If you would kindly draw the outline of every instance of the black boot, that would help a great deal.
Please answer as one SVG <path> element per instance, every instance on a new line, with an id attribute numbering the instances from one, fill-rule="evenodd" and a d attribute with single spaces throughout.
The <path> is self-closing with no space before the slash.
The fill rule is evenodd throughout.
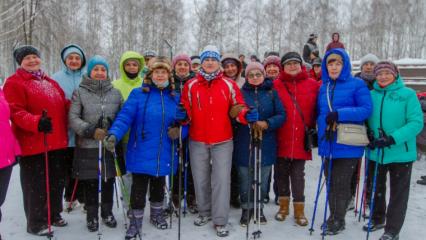
<path id="1" fill-rule="evenodd" d="M 96 206 L 87 206 L 87 212 L 86 217 L 87 223 L 87 227 L 90 232 L 94 232 L 97 231 L 99 226 L 98 221 L 98 207 Z"/>
<path id="2" fill-rule="evenodd" d="M 248 209 L 242 209 L 242 213 L 240 221 L 240 225 L 243 227 L 245 227 L 249 224 L 250 220 L 252 217 L 253 211 Z"/>
<path id="3" fill-rule="evenodd" d="M 371 220 L 370 231 L 371 232 L 378 231 L 376 230 L 383 229 L 385 226 L 385 222 L 383 221 Z M 365 231 L 368 231 L 368 223 L 366 223 L 363 227 L 364 232 Z"/>
<path id="4" fill-rule="evenodd" d="M 115 228 L 117 225 L 116 219 L 115 219 L 113 214 L 112 213 L 112 203 L 106 203 L 101 205 L 101 213 L 102 221 L 106 226 L 111 228 Z"/>
<path id="5" fill-rule="evenodd" d="M 237 209 L 241 207 L 241 204 L 240 199 L 238 194 L 231 194 L 230 205 L 235 208 L 237 208 Z"/>
<path id="6" fill-rule="evenodd" d="M 379 240 L 399 240 L 399 236 L 398 234 L 394 234 L 389 232 L 385 232 L 380 238 Z"/>
<path id="7" fill-rule="evenodd" d="M 328 219 L 326 225 L 326 232 L 325 230 L 326 235 L 336 235 L 343 231 L 345 228 L 345 222 L 344 220 L 330 219 Z"/>

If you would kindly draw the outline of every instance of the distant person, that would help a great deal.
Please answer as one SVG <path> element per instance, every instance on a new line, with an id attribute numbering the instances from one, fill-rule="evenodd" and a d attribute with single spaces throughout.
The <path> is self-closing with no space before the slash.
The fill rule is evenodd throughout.
<path id="1" fill-rule="evenodd" d="M 191 57 L 191 71 L 195 72 L 193 73 L 198 73 L 199 70 L 201 66 L 201 61 L 199 56 L 194 56 L 196 55 L 192 56 Z"/>
<path id="2" fill-rule="evenodd" d="M 332 41 L 327 45 L 326 50 L 327 52 L 332 49 L 336 48 L 340 48 L 345 49 L 344 44 L 340 42 L 340 36 L 338 32 L 336 32 L 332 34 Z"/>
<path id="3" fill-rule="evenodd" d="M 245 61 L 245 56 L 244 54 L 240 54 L 239 57 L 239 59 L 243 67 L 241 75 L 244 79 L 245 77 L 245 71 L 247 64 Z"/>
<path id="4" fill-rule="evenodd" d="M 361 58 L 360 63 L 360 68 L 361 72 L 358 73 L 354 76 L 360 78 L 366 83 L 367 87 L 371 90 L 373 89 L 373 85 L 375 81 L 374 67 L 379 61 L 378 57 L 373 54 L 369 53 Z"/>
<path id="5" fill-rule="evenodd" d="M 319 57 L 319 49 L 318 48 L 317 41 L 318 37 L 317 34 L 310 34 L 309 38 L 305 45 L 304 44 L 303 55 L 303 60 L 308 63 L 312 64 L 312 63 L 314 59 L 311 58 L 311 54 L 314 53 L 314 56 L 316 51 L 317 54 L 316 57 Z"/>

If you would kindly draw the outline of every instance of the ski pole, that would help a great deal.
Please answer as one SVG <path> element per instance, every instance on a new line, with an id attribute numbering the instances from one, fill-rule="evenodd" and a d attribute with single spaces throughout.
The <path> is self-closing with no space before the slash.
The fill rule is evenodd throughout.
<path id="1" fill-rule="evenodd" d="M 44 147 L 45 167 L 45 175 L 46 187 L 47 207 L 47 211 L 48 217 L 47 215 L 48 225 L 48 233 L 47 237 L 48 239 L 52 239 L 53 235 L 51 228 L 51 212 L 50 195 L 49 168 L 48 153 L 48 149 L 47 132 L 43 132 L 44 142 Z M 43 110 L 42 115 L 43 118 L 47 118 L 47 110 Z"/>
<path id="2" fill-rule="evenodd" d="M 67 208 L 67 211 L 68 213 L 72 211 L 72 205 L 75 199 L 75 196 L 77 188 L 78 182 L 78 178 L 76 178 L 74 184 L 72 193 L 71 198 L 69 204 Z"/>
<path id="3" fill-rule="evenodd" d="M 183 216 L 186 217 L 187 209 L 187 191 L 188 171 L 188 148 L 186 144 L 185 148 L 185 152 L 184 169 L 184 203 L 183 212 Z"/>
<path id="4" fill-rule="evenodd" d="M 127 228 L 127 218 L 124 207 L 123 201 L 125 201 L 130 207 L 130 198 L 127 191 L 123 181 L 122 174 L 118 163 L 118 159 L 115 149 L 113 152 L 114 161 L 116 172 L 117 177 L 119 182 L 121 193 L 121 199 L 120 197 L 122 204 L 122 210 L 125 228 L 126 230 Z M 117 190 L 116 193 L 117 195 Z"/>
<path id="5" fill-rule="evenodd" d="M 322 234 L 322 239 L 324 239 L 326 234 L 327 224 L 326 225 L 327 215 L 327 207 L 329 200 L 330 187 L 332 175 L 333 159 L 332 150 L 332 146 L 333 142 L 332 137 L 329 141 L 330 143 L 328 165 L 328 171 L 327 178 L 326 193 L 325 206 L 323 219 Z M 327 160 L 328 159 L 324 160 L 327 161 Z"/>
<path id="6" fill-rule="evenodd" d="M 176 141 L 172 140 L 172 148 L 171 155 L 172 155 L 170 180 L 169 191 L 169 199 L 170 223 L 170 229 L 172 229 L 172 219 L 175 208 L 173 201 L 173 195 L 174 177 L 174 168 L 175 150 L 175 142 Z"/>
<path id="7" fill-rule="evenodd" d="M 371 229 L 371 225 L 372 217 L 374 210 L 375 199 L 376 189 L 377 179 L 378 169 L 380 154 L 380 150 L 384 151 L 384 149 L 382 148 L 378 148 L 377 151 L 377 157 L 375 165 L 372 185 L 373 183 L 372 190 L 370 200 L 370 212 L 369 216 L 367 232 L 366 239 L 368 240 Z M 383 156 L 384 152 L 383 154 L 382 152 L 382 158 Z"/>
<path id="8" fill-rule="evenodd" d="M 179 129 L 179 149 L 178 168 L 178 195 L 179 203 L 181 198 L 182 192 L 182 180 L 181 182 L 182 174 L 182 168 L 183 152 L 182 133 L 182 127 L 180 124 Z M 180 240 L 181 236 L 181 204 L 179 204 L 178 209 L 178 240 Z M 171 160 L 174 161 L 174 159 Z"/>
<path id="9" fill-rule="evenodd" d="M 365 218 L 365 211 L 367 203 L 366 199 L 367 199 L 368 184 L 369 172 L 369 164 L 370 154 L 370 150 L 368 147 L 367 152 L 365 159 L 365 167 L 364 178 L 363 189 L 361 198 L 360 209 L 358 217 L 358 222 L 360 222 L 362 213 L 362 211 Z"/>
<path id="10" fill-rule="evenodd" d="M 101 205 L 102 191 L 102 152 L 102 141 L 99 141 L 98 148 L 98 202 L 99 206 Z M 102 238 L 101 225 L 100 223 L 99 225 L 99 219 L 98 221 L 98 234 L 97 232 L 98 238 L 99 240 Z M 97 211 L 99 210 L 98 208 Z"/>
<path id="11" fill-rule="evenodd" d="M 248 168 L 248 178 L 247 185 L 248 183 L 247 190 L 247 196 L 248 194 L 247 200 L 248 198 L 247 205 L 248 209 L 247 210 L 247 219 L 248 219 L 246 231 L 246 240 L 250 239 L 249 238 L 249 234 L 250 218 L 250 212 L 251 210 L 249 204 L 251 197 L 252 184 L 251 179 L 251 163 L 253 156 L 253 129 L 251 124 L 248 125 L 249 131 L 249 149 Z"/>
<path id="12" fill-rule="evenodd" d="M 321 183 L 322 177 L 324 170 L 324 158 L 321 158 L 322 164 L 321 162 L 321 167 L 318 181 L 317 185 L 317 189 L 316 194 L 314 205 L 314 209 L 311 222 L 311 226 L 309 230 L 310 232 L 310 234 L 311 236 L 314 230 L 313 228 L 316 215 L 316 213 L 318 202 L 319 196 L 322 188 Z"/>
<path id="13" fill-rule="evenodd" d="M 255 217 L 257 225 L 257 229 L 253 234 L 253 238 L 256 239 L 260 238 L 262 233 L 261 230 L 260 225 L 260 221 L 261 199 L 261 174 L 262 152 L 262 132 L 263 131 L 259 130 L 257 135 L 256 144 L 256 151 L 255 156 L 257 156 L 256 159 L 255 174 L 255 181 L 256 187 L 255 192 L 255 196 L 257 191 L 257 200 L 256 198 L 254 199 L 255 205 Z"/>
<path id="14" fill-rule="evenodd" d="M 359 190 L 359 183 L 361 171 L 362 159 L 361 157 L 358 162 L 357 176 L 356 179 L 356 186 L 355 203 L 355 208 L 354 213 L 356 218 L 358 211 L 358 206 Z"/>

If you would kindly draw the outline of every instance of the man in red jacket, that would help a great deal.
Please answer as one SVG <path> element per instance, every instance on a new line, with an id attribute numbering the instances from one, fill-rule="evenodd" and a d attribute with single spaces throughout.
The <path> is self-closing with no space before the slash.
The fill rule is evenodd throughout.
<path id="1" fill-rule="evenodd" d="M 202 226 L 212 219 L 218 236 L 223 237 L 228 236 L 229 232 L 227 228 L 230 198 L 230 174 L 232 161 L 233 141 L 233 135 L 231 123 L 231 117 L 244 124 L 257 121 L 258 117 L 258 111 L 250 111 L 245 105 L 242 95 L 236 83 L 232 80 L 223 76 L 220 66 L 220 55 L 217 47 L 209 45 L 205 47 L 200 56 L 202 66 L 196 77 L 188 81 L 184 87 L 181 100 L 185 108 L 177 112 L 176 120 L 187 120 L 190 125 L 190 159 L 192 168 L 199 215 L 193 223 L 197 226 Z"/>
<path id="2" fill-rule="evenodd" d="M 344 49 L 345 48 L 343 43 L 341 42 L 340 41 L 340 36 L 338 32 L 336 32 L 332 34 L 332 41 L 327 45 L 326 50 L 327 51 L 328 51 L 335 48 L 340 48 Z"/>

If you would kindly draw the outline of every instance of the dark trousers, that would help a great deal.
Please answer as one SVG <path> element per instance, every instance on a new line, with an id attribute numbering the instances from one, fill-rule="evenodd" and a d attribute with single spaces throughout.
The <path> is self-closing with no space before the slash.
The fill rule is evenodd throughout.
<path id="1" fill-rule="evenodd" d="M 356 166 L 358 162 L 359 158 L 347 158 L 343 159 L 332 159 L 332 165 L 331 174 L 329 174 L 329 166 L 330 162 L 328 158 L 325 161 L 325 175 L 328 183 L 328 179 L 330 176 L 330 187 L 328 197 L 328 202 L 330 210 L 330 215 L 329 219 L 334 220 L 340 221 L 344 221 L 347 207 L 349 203 L 351 196 L 351 182 L 352 178 L 347 176 L 353 176 L 354 172 L 356 172 Z"/>
<path id="2" fill-rule="evenodd" d="M 64 162 L 65 168 L 65 186 L 64 197 L 67 202 L 73 201 L 77 199 L 80 203 L 84 203 L 84 193 L 83 189 L 84 185 L 82 181 L 78 182 L 77 181 L 77 186 L 76 190 L 74 194 L 74 198 L 72 200 L 72 196 L 75 184 L 77 180 L 72 175 L 73 171 L 72 167 L 74 155 L 74 147 L 69 147 L 66 151 L 64 156 L 65 158 Z M 69 206 L 65 206 L 66 208 Z"/>
<path id="3" fill-rule="evenodd" d="M 132 178 L 133 180 L 131 190 L 131 201 L 130 199 L 132 209 L 144 209 L 146 204 L 146 196 L 148 189 L 149 184 L 149 197 L 150 195 L 149 202 L 163 202 L 164 198 L 165 177 L 163 176 L 157 177 L 145 174 L 137 174 L 133 173 Z"/>
<path id="4" fill-rule="evenodd" d="M 298 160 L 286 158 L 278 158 L 278 159 L 275 165 L 275 173 L 274 173 L 277 177 L 277 183 L 278 193 L 280 197 L 288 197 L 293 196 L 293 202 L 304 202 L 305 200 L 304 192 L 305 184 L 305 175 L 304 171 L 305 165 L 305 160 Z"/>
<path id="5" fill-rule="evenodd" d="M 7 191 L 9 184 L 13 167 L 14 166 L 10 166 L 0 169 L 0 209 L 5 200 Z M 2 218 L 1 208 L 0 211 L 0 223 Z"/>
<path id="6" fill-rule="evenodd" d="M 399 234 L 405 219 L 409 196 L 410 184 L 412 169 L 412 162 L 407 163 L 398 163 L 384 164 L 386 165 L 379 164 L 376 181 L 376 190 L 374 196 L 374 208 L 372 217 L 375 221 L 383 223 L 386 220 L 385 232 L 389 232 L 395 234 Z M 387 174 L 389 171 L 390 183 L 390 196 L 388 205 L 386 208 L 386 186 Z M 374 162 L 369 165 L 374 169 Z"/>
<path id="7" fill-rule="evenodd" d="M 87 211 L 87 220 L 98 219 L 99 201 L 99 190 L 98 188 L 99 184 L 98 179 L 90 179 L 86 180 L 80 180 L 84 185 L 84 195 L 86 196 L 85 203 Z M 115 178 L 110 178 L 105 181 L 102 178 L 101 185 L 101 217 L 105 218 L 110 215 L 112 215 L 113 199 Z"/>
<path id="8" fill-rule="evenodd" d="M 23 195 L 24 210 L 27 218 L 27 228 L 33 232 L 37 232 L 47 225 L 47 202 L 46 189 L 45 154 L 38 154 L 36 155 L 26 156 L 21 158 L 20 165 L 20 172 L 21 184 Z M 50 194 L 51 216 L 52 222 L 59 217 L 62 210 L 62 191 L 65 183 L 64 150 L 56 150 L 48 152 L 49 177 L 50 189 Z"/>
<path id="9" fill-rule="evenodd" d="M 238 167 L 237 165 L 233 163 L 231 169 L 231 185 L 230 190 L 231 188 L 231 193 L 230 197 L 231 201 L 233 200 L 237 200 L 240 196 L 240 181 Z"/>
<path id="10" fill-rule="evenodd" d="M 362 158 L 357 162 L 355 169 L 355 170 L 352 176 L 351 181 L 351 197 L 355 197 L 356 196 L 356 192 L 358 184 L 359 180 L 358 182 L 359 171 L 361 171 L 361 169 L 359 168 L 361 164 Z"/>

